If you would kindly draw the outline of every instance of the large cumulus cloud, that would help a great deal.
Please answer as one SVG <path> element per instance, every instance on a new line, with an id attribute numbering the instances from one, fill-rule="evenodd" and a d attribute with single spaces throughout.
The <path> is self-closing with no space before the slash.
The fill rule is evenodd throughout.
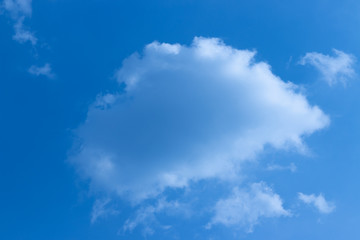
<path id="1" fill-rule="evenodd" d="M 305 96 L 297 92 L 294 84 L 285 82 L 271 72 L 271 68 L 267 63 L 254 61 L 255 51 L 239 50 L 226 45 L 221 40 L 214 38 L 195 38 L 191 46 L 153 42 L 145 47 L 142 55 L 135 54 L 126 59 L 116 75 L 120 85 L 125 86 L 124 91 L 120 93 L 100 95 L 95 103 L 90 106 L 86 122 L 77 129 L 76 133 L 81 142 L 81 147 L 71 160 L 83 176 L 91 181 L 91 185 L 94 189 L 116 194 L 124 198 L 135 202 L 156 196 L 168 188 L 185 187 L 192 181 L 214 178 L 228 180 L 236 178 L 242 162 L 254 158 L 266 145 L 279 149 L 294 147 L 300 149 L 304 148 L 303 137 L 328 125 L 330 119 L 316 106 L 310 105 Z"/>

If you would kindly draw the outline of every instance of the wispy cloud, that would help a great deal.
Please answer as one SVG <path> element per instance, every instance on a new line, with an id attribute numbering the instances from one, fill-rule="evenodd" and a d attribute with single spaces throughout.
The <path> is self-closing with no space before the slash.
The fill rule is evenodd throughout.
<path id="1" fill-rule="evenodd" d="M 301 193 L 299 193 L 298 196 L 299 199 L 303 202 L 309 205 L 312 205 L 321 213 L 327 214 L 333 212 L 335 209 L 335 204 L 332 202 L 327 201 L 322 194 L 317 195 L 317 196 L 314 194 L 308 195 Z"/>
<path id="2" fill-rule="evenodd" d="M 218 201 L 215 207 L 215 214 L 208 226 L 208 228 L 215 224 L 222 224 L 226 226 L 245 227 L 250 233 L 253 229 L 254 225 L 258 224 L 261 218 L 268 218 L 286 216 L 291 216 L 291 213 L 283 208 L 283 203 L 279 195 L 275 194 L 272 189 L 262 182 L 260 183 L 253 183 L 250 187 L 250 189 L 243 189 L 235 188 L 231 196 L 228 198 Z"/>
<path id="3" fill-rule="evenodd" d="M 27 16 L 31 16 L 32 12 L 32 8 L 31 6 L 32 0 L 4 0 L 3 3 L 3 7 L 13 16 L 11 17 L 17 18 L 24 15 Z"/>
<path id="4" fill-rule="evenodd" d="M 267 166 L 266 170 L 271 171 L 281 171 L 288 170 L 292 172 L 296 172 L 297 168 L 295 164 L 294 163 L 290 163 L 290 165 L 286 166 L 276 164 L 272 164 Z"/>
<path id="5" fill-rule="evenodd" d="M 119 211 L 114 208 L 114 207 L 110 205 L 111 201 L 109 198 L 104 198 L 106 199 L 97 199 L 94 204 L 92 209 L 91 218 L 91 223 L 95 223 L 96 222 L 98 218 L 104 218 L 110 215 L 115 215 L 119 214 Z"/>
<path id="6" fill-rule="evenodd" d="M 36 45 L 37 41 L 37 39 L 33 33 L 25 29 L 23 25 L 24 17 L 20 17 L 22 18 L 19 18 L 14 26 L 15 32 L 15 34 L 12 38 L 20 43 L 24 43 L 29 41 L 32 45 Z"/>
<path id="7" fill-rule="evenodd" d="M 353 77 L 355 75 L 354 64 L 356 60 L 354 56 L 350 54 L 345 53 L 342 51 L 335 49 L 333 49 L 334 56 L 326 55 L 321 53 L 313 52 L 308 53 L 298 62 L 302 65 L 309 64 L 315 67 L 322 75 L 322 77 L 330 86 L 336 84 L 337 82 L 341 82 L 345 83 L 348 79 Z"/>
<path id="8" fill-rule="evenodd" d="M 44 66 L 40 67 L 34 65 L 29 68 L 29 73 L 38 76 L 45 76 L 49 78 L 54 78 L 55 76 L 55 75 L 52 71 L 51 65 L 48 63 L 47 62 Z"/>
<path id="9" fill-rule="evenodd" d="M 13 39 L 19 42 L 20 43 L 24 43 L 29 42 L 33 45 L 36 45 L 37 41 L 37 39 L 34 34 L 34 33 L 26 29 L 24 25 L 25 18 L 30 18 L 32 13 L 32 8 L 31 6 L 32 0 L 4 0 L 2 5 L 3 9 L 4 9 L 8 12 L 15 22 L 14 24 L 14 28 L 15 34 L 14 33 Z"/>
<path id="10" fill-rule="evenodd" d="M 157 201 L 156 205 L 151 205 L 141 208 L 136 212 L 134 217 L 127 219 L 123 227 L 123 231 L 126 232 L 128 231 L 131 232 L 140 225 L 142 226 L 142 231 L 144 236 L 148 235 L 152 235 L 155 231 L 151 226 L 157 222 L 156 215 L 162 212 L 172 212 L 174 211 L 179 212 L 185 212 L 184 206 L 176 201 L 167 201 L 162 198 Z M 167 229 L 172 226 L 164 225 L 160 227 Z"/>

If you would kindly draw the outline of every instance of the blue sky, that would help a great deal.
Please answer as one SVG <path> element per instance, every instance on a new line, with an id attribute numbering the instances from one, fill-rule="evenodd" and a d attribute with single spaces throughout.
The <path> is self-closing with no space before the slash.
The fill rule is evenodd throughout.
<path id="1" fill-rule="evenodd" d="M 236 1 L 194 0 L 174 1 L 134 1 L 2 0 L 0 11 L 0 186 L 1 192 L 0 237 L 7 240 L 18 239 L 215 239 L 358 239 L 360 234 L 357 227 L 360 220 L 359 193 L 358 189 L 360 116 L 358 105 L 360 88 L 359 80 L 360 36 L 358 32 L 360 3 L 352 0 L 338 1 Z"/>

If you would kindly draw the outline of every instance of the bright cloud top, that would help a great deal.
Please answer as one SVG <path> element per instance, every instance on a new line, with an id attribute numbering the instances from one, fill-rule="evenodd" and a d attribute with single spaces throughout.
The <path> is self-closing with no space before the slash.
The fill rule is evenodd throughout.
<path id="1" fill-rule="evenodd" d="M 320 213 L 328 214 L 329 213 L 333 212 L 335 209 L 335 204 L 326 200 L 322 194 L 320 194 L 317 196 L 313 194 L 309 195 L 303 194 L 304 193 L 299 193 L 298 196 L 300 200 L 307 204 L 315 206 Z"/>
<path id="2" fill-rule="evenodd" d="M 135 202 L 156 196 L 168 188 L 183 188 L 193 181 L 212 178 L 231 180 L 237 177 L 242 162 L 253 158 L 267 145 L 280 149 L 292 147 L 304 150 L 303 137 L 323 128 L 329 124 L 329 118 L 316 106 L 311 106 L 303 95 L 296 92 L 296 86 L 291 83 L 286 83 L 272 73 L 268 64 L 254 61 L 255 51 L 239 50 L 226 45 L 221 40 L 214 38 L 195 38 L 191 46 L 153 42 L 145 47 L 143 55 L 135 54 L 125 60 L 117 75 L 118 81 L 126 86 L 124 93 L 103 95 L 90 107 L 86 122 L 75 131 L 81 142 L 81 148 L 71 159 L 83 177 L 90 179 L 92 189 L 116 194 Z"/>
<path id="3" fill-rule="evenodd" d="M 314 52 L 307 53 L 300 61 L 301 65 L 309 64 L 315 67 L 322 75 L 329 85 L 332 85 L 338 82 L 342 82 L 345 83 L 347 79 L 353 77 L 355 73 L 353 66 L 355 62 L 355 57 L 349 54 L 347 54 L 339 50 L 333 49 L 334 56 L 325 55 L 320 53 Z"/>
<path id="4" fill-rule="evenodd" d="M 246 227 L 251 232 L 255 224 L 259 222 L 261 218 L 269 218 L 285 216 L 289 216 L 292 214 L 283 208 L 283 204 L 280 196 L 274 193 L 271 188 L 264 183 L 253 183 L 250 187 L 250 189 L 241 190 L 238 188 L 234 188 L 232 195 L 228 198 L 219 200 L 215 207 L 215 215 L 208 226 L 210 227 L 215 224 L 222 224 L 226 226 L 238 226 Z"/>

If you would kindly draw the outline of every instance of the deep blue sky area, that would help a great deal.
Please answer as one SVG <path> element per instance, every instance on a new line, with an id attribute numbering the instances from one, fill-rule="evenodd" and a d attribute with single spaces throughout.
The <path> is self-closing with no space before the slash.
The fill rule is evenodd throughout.
<path id="1" fill-rule="evenodd" d="M 360 2 L 355 0 L 270 1 L 171 0 L 140 1 L 106 0 L 73 1 L 67 0 L 4 0 L 0 13 L 0 224 L 0 240 L 29 240 L 172 239 L 238 239 L 261 240 L 268 239 L 317 240 L 360 239 L 359 172 L 360 98 L 359 65 L 356 59 L 360 59 Z M 264 61 L 271 66 L 271 71 L 283 81 L 299 85 L 295 92 L 304 96 L 309 105 L 318 107 L 330 118 L 330 124 L 299 133 L 307 150 L 303 152 L 282 146 L 276 149 L 268 142 L 241 168 L 239 184 L 230 183 L 240 189 L 249 189 L 252 183 L 263 182 L 282 198 L 282 207 L 288 211 L 289 216 L 267 216 L 260 214 L 251 232 L 244 224 L 215 224 L 209 229 L 205 226 L 213 218 L 215 202 L 230 196 L 232 191 L 226 183 L 216 177 L 191 179 L 187 188 L 168 188 L 155 197 L 147 198 L 135 204 L 122 195 L 118 196 L 97 184 L 96 180 L 81 173 L 83 168 L 72 162 L 72 156 L 76 154 L 77 135 L 90 130 L 92 125 L 77 132 L 86 121 L 92 105 L 100 94 L 124 94 L 126 86 L 118 83 L 117 71 L 124 66 L 123 60 L 136 52 L 141 56 L 146 45 L 154 41 L 172 44 L 178 43 L 191 49 L 194 37 L 218 38 L 232 48 L 256 51 L 254 62 Z M 336 49 L 351 57 L 352 61 L 349 65 L 354 73 L 348 75 L 326 69 L 322 71 L 313 64 L 300 64 L 300 60 L 308 53 L 315 52 L 321 56 L 336 57 L 332 49 Z M 164 210 L 160 210 L 129 231 L 123 231 L 126 220 L 131 219 L 148 206 L 155 206 L 158 198 L 182 202 L 191 209 L 187 214 Z M 302 202 L 298 196 L 299 192 L 323 197 L 336 208 L 326 213 L 320 211 L 315 204 Z M 15 25 L 23 16 L 23 29 L 37 38 L 36 44 L 18 41 L 13 37 L 16 32 Z M 91 222 L 95 201 L 110 197 L 107 212 Z M 29 2 L 32 12 L 28 14 L 22 10 L 15 13 L 5 3 Z M 49 63 L 51 73 L 31 73 L 30 67 L 41 67 Z M 325 70 L 332 72 L 334 84 L 328 84 L 324 74 Z M 88 120 L 106 123 L 107 116 Z M 275 171 L 266 170 L 270 165 L 279 166 Z M 90 144 L 100 144 L 101 140 L 93 140 Z M 286 167 L 296 164 L 296 171 Z M 199 71 L 211 71 L 200 67 Z M 138 174 L 145 175 L 142 168 Z"/>

